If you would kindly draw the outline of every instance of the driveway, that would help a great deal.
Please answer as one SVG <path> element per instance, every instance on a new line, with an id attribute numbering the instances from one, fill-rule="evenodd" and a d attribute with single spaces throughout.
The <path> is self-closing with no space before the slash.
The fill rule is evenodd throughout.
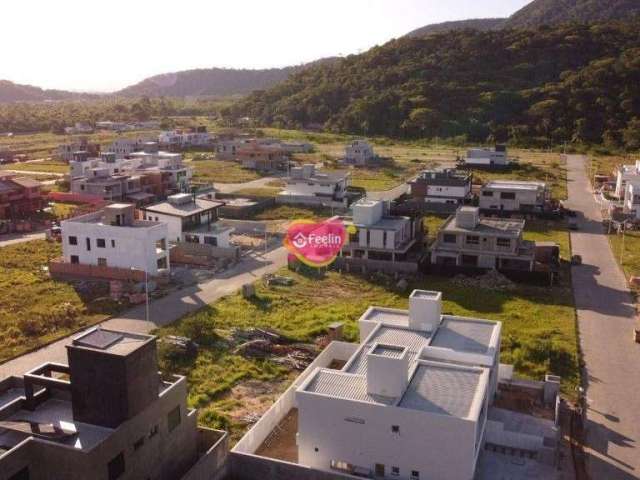
<path id="1" fill-rule="evenodd" d="M 623 273 L 616 263 L 607 238 L 601 226 L 602 217 L 586 176 L 585 158 L 581 156 L 567 156 L 569 206 L 579 212 L 578 217 L 579 230 L 571 232 L 572 252 L 582 256 L 583 265 L 572 268 L 572 278 L 577 312 L 581 346 L 586 366 L 585 372 L 587 403 L 587 467 L 591 480 L 640 479 L 640 345 L 633 342 L 632 333 L 635 323 L 635 310 Z"/>
<path id="2" fill-rule="evenodd" d="M 14 234 L 0 235 L 0 247 L 4 247 L 10 245 L 18 243 L 26 242 L 34 240 L 40 240 L 45 239 L 46 235 L 44 232 L 31 232 L 33 233 L 21 234 Z"/>
<path id="3" fill-rule="evenodd" d="M 210 281 L 174 292 L 167 296 L 150 303 L 150 321 L 145 321 L 145 305 L 140 305 L 128 311 L 121 317 L 109 319 L 99 324 L 105 328 L 141 333 L 148 333 L 154 329 L 171 323 L 183 316 L 238 290 L 245 284 L 259 279 L 263 274 L 275 272 L 287 263 L 287 250 L 282 246 L 263 255 L 256 254 L 244 258 L 242 262 L 231 269 L 216 276 Z M 20 375 L 46 362 L 54 362 L 67 363 L 66 350 L 65 346 L 71 342 L 71 337 L 66 337 L 36 351 L 29 353 L 0 365 L 0 380 L 12 375 Z"/>

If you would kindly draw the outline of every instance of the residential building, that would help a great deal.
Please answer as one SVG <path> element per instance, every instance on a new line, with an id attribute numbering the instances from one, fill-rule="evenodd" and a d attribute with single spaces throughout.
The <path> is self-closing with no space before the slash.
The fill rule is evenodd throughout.
<path id="1" fill-rule="evenodd" d="M 187 384 L 185 376 L 160 375 L 157 357 L 156 337 L 97 327 L 81 333 L 66 346 L 68 364 L 46 363 L 18 377 L 10 377 L 0 382 L 0 480 L 137 480 L 141 479 L 170 480 L 208 478 L 217 465 L 216 457 L 224 459 L 226 447 L 226 433 L 197 426 L 197 412 L 187 406 Z"/>
<path id="2" fill-rule="evenodd" d="M 486 211 L 512 212 L 529 213 L 541 213 L 545 211 L 548 206 L 550 199 L 550 193 L 547 184 L 543 182 L 531 181 L 499 180 L 491 180 L 482 186 L 479 198 L 479 206 L 481 210 Z"/>
<path id="3" fill-rule="evenodd" d="M 170 270 L 168 249 L 169 231 L 167 224 L 159 221 L 143 220 L 135 220 L 135 205 L 116 203 L 107 206 L 98 211 L 72 218 L 61 223 L 63 262 L 70 265 L 68 273 L 73 273 L 74 264 L 79 272 L 83 271 L 82 266 L 104 267 L 105 276 L 109 274 L 108 268 L 144 271 L 150 276 L 155 276 Z"/>
<path id="4" fill-rule="evenodd" d="M 532 271 L 535 263 L 535 242 L 523 240 L 524 220 L 510 219 L 486 218 L 480 217 L 479 209 L 475 207 L 462 206 L 446 221 L 438 232 L 436 239 L 430 247 L 431 263 L 443 267 L 462 267 Z"/>
<path id="5" fill-rule="evenodd" d="M 351 182 L 351 172 L 347 170 L 330 171 L 324 172 L 316 170 L 315 164 L 306 164 L 300 167 L 295 167 L 290 169 L 290 174 L 285 180 L 286 183 L 285 188 L 279 195 L 277 201 L 285 203 L 296 203 L 317 205 L 328 204 L 346 204 L 347 200 L 347 189 Z"/>
<path id="6" fill-rule="evenodd" d="M 41 187 L 41 183 L 29 177 L 5 172 L 0 172 L 0 219 L 9 219 L 13 220 L 23 218 L 27 218 L 46 207 L 46 201 L 42 194 Z"/>
<path id="7" fill-rule="evenodd" d="M 410 182 L 410 192 L 413 200 L 419 203 L 425 204 L 425 209 L 431 208 L 438 211 L 454 211 L 459 206 L 466 203 L 472 199 L 472 174 L 468 172 L 450 169 L 430 170 L 424 170 L 420 175 Z"/>
<path id="8" fill-rule="evenodd" d="M 66 162 L 72 161 L 75 153 L 81 151 L 87 152 L 88 157 L 96 157 L 100 155 L 101 148 L 99 143 L 89 143 L 87 138 L 81 138 L 79 141 L 62 144 L 59 145 L 56 150 L 54 156 Z"/>
<path id="9" fill-rule="evenodd" d="M 236 150 L 236 160 L 240 162 L 244 168 L 262 171 L 283 170 L 286 166 L 289 160 L 289 156 L 282 148 L 279 143 L 262 143 L 253 139 L 253 141 L 240 144 Z"/>
<path id="10" fill-rule="evenodd" d="M 213 141 L 205 126 L 200 126 L 193 129 L 166 131 L 158 135 L 158 142 L 163 146 L 179 148 L 186 148 L 210 146 Z"/>
<path id="11" fill-rule="evenodd" d="M 361 268 L 365 270 L 395 272 L 416 272 L 424 254 L 422 242 L 423 232 L 422 219 L 403 216 L 389 216 L 388 203 L 378 200 L 361 199 L 352 205 L 352 217 L 342 219 L 347 227 L 355 227 L 355 232 L 349 236 L 349 240 L 343 247 L 336 261 L 336 266 L 340 268 Z"/>
<path id="12" fill-rule="evenodd" d="M 614 194 L 617 198 L 622 199 L 624 198 L 625 194 L 626 185 L 628 181 L 632 181 L 640 179 L 640 160 L 637 160 L 635 164 L 631 164 L 621 165 L 617 168 L 616 173 L 616 181 Z"/>
<path id="13" fill-rule="evenodd" d="M 625 186 L 623 206 L 623 213 L 631 216 L 636 219 L 640 219 L 640 176 L 637 178 L 625 180 Z"/>
<path id="14" fill-rule="evenodd" d="M 76 122 L 74 126 L 66 127 L 65 126 L 64 130 L 66 134 L 85 134 L 93 132 L 93 127 L 88 124 L 80 122 Z"/>
<path id="15" fill-rule="evenodd" d="M 182 193 L 169 196 L 167 201 L 141 207 L 143 219 L 163 223 L 168 226 L 168 237 L 172 243 L 186 242 L 225 248 L 230 247 L 230 238 L 233 228 L 225 228 L 216 224 L 218 217 L 218 209 L 223 206 L 224 202 L 198 197 L 190 194 Z"/>
<path id="16" fill-rule="evenodd" d="M 311 153 L 314 147 L 311 143 L 305 142 L 299 142 L 291 141 L 289 142 L 280 142 L 280 146 L 285 152 L 290 154 L 297 153 Z"/>
<path id="17" fill-rule="evenodd" d="M 502 168 L 506 167 L 511 163 L 507 155 L 507 150 L 506 145 L 496 145 L 494 149 L 478 148 L 469 149 L 463 159 L 463 163 L 468 166 L 490 168 Z"/>
<path id="18" fill-rule="evenodd" d="M 100 196 L 106 200 L 133 200 L 137 203 L 147 201 L 152 197 L 163 198 L 170 194 L 188 189 L 192 175 L 192 169 L 184 164 L 181 154 L 158 151 L 153 151 L 157 145 L 154 141 L 142 144 L 145 151 L 130 153 L 127 158 L 119 158 L 115 152 L 103 152 L 100 158 L 88 158 L 85 152 L 76 152 L 74 159 L 70 164 L 71 192 Z"/>
<path id="19" fill-rule="evenodd" d="M 141 138 L 120 138 L 113 141 L 104 151 L 115 153 L 117 158 L 124 158 L 135 152 L 142 150 L 144 145 L 148 140 Z"/>
<path id="20" fill-rule="evenodd" d="M 241 146 L 243 142 L 238 139 L 232 138 L 230 139 L 218 139 L 215 146 L 216 157 L 221 160 L 235 160 L 237 153 L 237 149 Z"/>
<path id="21" fill-rule="evenodd" d="M 497 390 L 500 360 L 501 322 L 446 315 L 442 315 L 442 296 L 440 292 L 414 290 L 409 299 L 409 310 L 371 307 L 359 318 L 360 344 L 341 369 L 317 368 L 298 386 L 295 397 L 298 412 L 297 437 L 298 463 L 306 468 L 373 478 L 397 478 L 403 480 L 469 480 L 473 478 L 488 430 L 487 416 Z"/>
<path id="22" fill-rule="evenodd" d="M 377 157 L 374 153 L 373 148 L 366 140 L 356 140 L 345 147 L 345 154 L 344 163 L 346 164 L 360 166 L 367 166 L 377 159 Z"/>

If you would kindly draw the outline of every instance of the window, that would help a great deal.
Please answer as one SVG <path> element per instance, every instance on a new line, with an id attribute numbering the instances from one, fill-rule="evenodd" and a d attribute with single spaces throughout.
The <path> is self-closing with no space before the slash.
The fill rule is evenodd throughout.
<path id="1" fill-rule="evenodd" d="M 392 425 L 391 429 L 393 433 L 399 433 L 400 429 L 401 428 L 397 425 Z"/>
<path id="2" fill-rule="evenodd" d="M 383 247 L 386 247 L 387 243 L 387 231 L 383 231 Z"/>
<path id="3" fill-rule="evenodd" d="M 502 247 L 510 247 L 511 245 L 511 240 L 508 238 L 497 238 L 497 246 Z"/>
<path id="4" fill-rule="evenodd" d="M 145 439 L 144 436 L 141 436 L 134 444 L 134 450 L 139 450 L 144 444 Z"/>
<path id="5" fill-rule="evenodd" d="M 71 264 L 79 264 L 79 257 L 76 255 L 72 255 L 71 254 L 70 259 Z"/>
<path id="6" fill-rule="evenodd" d="M 167 257 L 162 257 L 157 260 L 157 268 L 160 269 L 166 269 L 167 267 Z"/>
<path id="7" fill-rule="evenodd" d="M 169 412 L 167 419 L 168 417 L 168 428 L 169 432 L 171 432 L 176 428 L 177 428 L 181 421 L 181 419 L 180 406 L 178 406 Z"/>
<path id="8" fill-rule="evenodd" d="M 466 236 L 466 244 L 473 245 L 478 245 L 479 243 L 479 236 L 468 236 L 470 235 Z"/>
<path id="9" fill-rule="evenodd" d="M 420 475 L 419 471 L 412 470 L 411 475 L 411 480 L 419 480 L 420 476 Z"/>
<path id="10" fill-rule="evenodd" d="M 29 480 L 30 476 L 29 471 L 29 467 L 25 467 L 19 471 L 10 477 L 9 476 L 9 480 Z"/>
<path id="11" fill-rule="evenodd" d="M 516 198 L 516 196 L 514 192 L 501 192 L 500 197 L 501 199 L 505 199 L 512 200 Z"/>
<path id="12" fill-rule="evenodd" d="M 69 235 L 68 240 L 69 245 L 76 245 L 78 244 L 77 237 L 75 236 L 70 236 Z"/>
<path id="13" fill-rule="evenodd" d="M 119 478 L 124 474 L 125 470 L 125 464 L 124 455 L 121 451 L 117 456 L 112 459 L 108 464 L 108 480 L 115 480 Z"/>
<path id="14" fill-rule="evenodd" d="M 399 467 L 393 466 L 391 470 L 391 475 L 394 476 L 399 476 L 400 472 L 400 471 Z"/>
<path id="15" fill-rule="evenodd" d="M 366 245 L 369 246 L 370 242 L 370 232 L 371 231 L 367 230 L 366 235 Z"/>
<path id="16" fill-rule="evenodd" d="M 444 234 L 443 237 L 443 242 L 446 243 L 457 243 L 457 238 L 455 234 Z"/>
<path id="17" fill-rule="evenodd" d="M 115 248 L 115 241 L 113 238 L 111 241 L 111 247 L 114 248 Z"/>
<path id="18" fill-rule="evenodd" d="M 97 239 L 96 240 L 96 244 L 98 248 L 104 248 L 106 247 L 106 243 L 105 239 L 101 239 L 99 238 Z"/>
<path id="19" fill-rule="evenodd" d="M 91 242 L 90 238 L 87 237 L 86 240 L 86 247 L 87 251 L 91 251 Z"/>
<path id="20" fill-rule="evenodd" d="M 483 191 L 482 194 L 482 196 L 489 197 L 493 197 L 493 192 L 491 191 Z"/>
<path id="21" fill-rule="evenodd" d="M 105 258 L 100 257 L 97 259 L 98 265 L 99 266 L 106 267 L 107 265 L 107 259 Z"/>
<path id="22" fill-rule="evenodd" d="M 159 429 L 158 425 L 156 425 L 150 430 L 149 437 L 150 439 L 157 435 L 159 431 Z"/>
<path id="23" fill-rule="evenodd" d="M 385 465 L 376 463 L 374 471 L 375 471 L 375 476 L 378 477 L 384 477 L 385 475 Z"/>
<path id="24" fill-rule="evenodd" d="M 218 245 L 218 241 L 217 237 L 205 236 L 204 239 L 204 243 L 215 247 Z"/>

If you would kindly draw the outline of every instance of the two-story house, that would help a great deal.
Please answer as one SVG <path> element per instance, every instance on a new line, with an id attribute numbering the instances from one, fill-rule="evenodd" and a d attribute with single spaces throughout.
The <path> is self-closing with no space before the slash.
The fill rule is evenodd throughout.
<path id="1" fill-rule="evenodd" d="M 0 219 L 10 219 L 27 218 L 42 209 L 46 206 L 46 201 L 42 194 L 40 182 L 28 177 L 4 172 L 0 172 Z"/>
<path id="2" fill-rule="evenodd" d="M 345 225 L 355 231 L 349 235 L 349 240 L 343 247 L 336 261 L 336 266 L 340 268 L 360 268 L 364 270 L 395 272 L 406 271 L 414 272 L 418 270 L 419 264 L 424 255 L 422 245 L 423 230 L 421 218 L 413 218 L 405 216 L 389 216 L 388 203 L 378 200 L 361 199 L 352 205 L 352 217 L 342 218 Z"/>
<path id="3" fill-rule="evenodd" d="M 550 200 L 550 193 L 546 182 L 530 181 L 502 180 L 491 180 L 482 186 L 479 198 L 479 206 L 482 211 L 490 212 L 505 212 L 510 213 L 514 212 L 525 213 L 542 213 L 547 206 Z"/>
<path id="4" fill-rule="evenodd" d="M 473 148 L 468 150 L 463 160 L 464 165 L 479 168 L 487 168 L 491 169 L 496 168 L 503 168 L 510 165 L 510 161 L 507 155 L 507 150 L 506 145 L 496 145 L 494 149 L 484 148 Z"/>
<path id="5" fill-rule="evenodd" d="M 627 214 L 636 219 L 640 219 L 640 177 L 631 180 L 627 180 L 625 184 L 623 207 L 623 213 Z"/>
<path id="6" fill-rule="evenodd" d="M 640 160 L 637 160 L 635 164 L 620 165 L 616 170 L 616 182 L 614 194 L 618 199 L 623 199 L 625 195 L 626 184 L 630 181 L 637 181 L 640 177 Z"/>
<path id="7" fill-rule="evenodd" d="M 366 166 L 375 161 L 377 157 L 374 153 L 373 147 L 365 140 L 356 140 L 345 147 L 345 152 L 344 163 L 348 165 L 362 166 Z"/>
<path id="8" fill-rule="evenodd" d="M 535 243 L 523 239 L 524 220 L 487 218 L 480 217 L 479 209 L 475 207 L 464 206 L 459 208 L 454 216 L 449 217 L 438 232 L 436 240 L 430 247 L 431 263 L 443 267 L 469 267 L 474 268 L 533 271 L 535 263 Z"/>
<path id="9" fill-rule="evenodd" d="M 295 167 L 290 169 L 290 176 L 285 179 L 286 184 L 284 189 L 279 195 L 278 202 L 285 203 L 291 203 L 308 204 L 312 205 L 333 204 L 334 202 L 343 203 L 347 201 L 347 188 L 351 182 L 351 172 L 347 170 L 331 171 L 318 171 L 314 164 L 306 164 L 301 167 Z"/>
<path id="10" fill-rule="evenodd" d="M 410 182 L 410 189 L 411 195 L 414 201 L 423 206 L 425 210 L 453 212 L 459 206 L 471 200 L 472 196 L 472 174 L 468 172 L 448 168 L 439 170 L 424 170 L 420 175 Z"/>

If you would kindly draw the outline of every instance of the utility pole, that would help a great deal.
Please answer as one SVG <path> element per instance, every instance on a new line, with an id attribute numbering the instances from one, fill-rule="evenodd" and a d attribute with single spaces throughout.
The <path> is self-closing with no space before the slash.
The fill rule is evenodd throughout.
<path id="1" fill-rule="evenodd" d="M 146 302 L 145 309 L 145 318 L 148 323 L 149 321 L 149 302 L 148 281 L 148 274 L 146 266 L 145 267 L 145 304 Z"/>

